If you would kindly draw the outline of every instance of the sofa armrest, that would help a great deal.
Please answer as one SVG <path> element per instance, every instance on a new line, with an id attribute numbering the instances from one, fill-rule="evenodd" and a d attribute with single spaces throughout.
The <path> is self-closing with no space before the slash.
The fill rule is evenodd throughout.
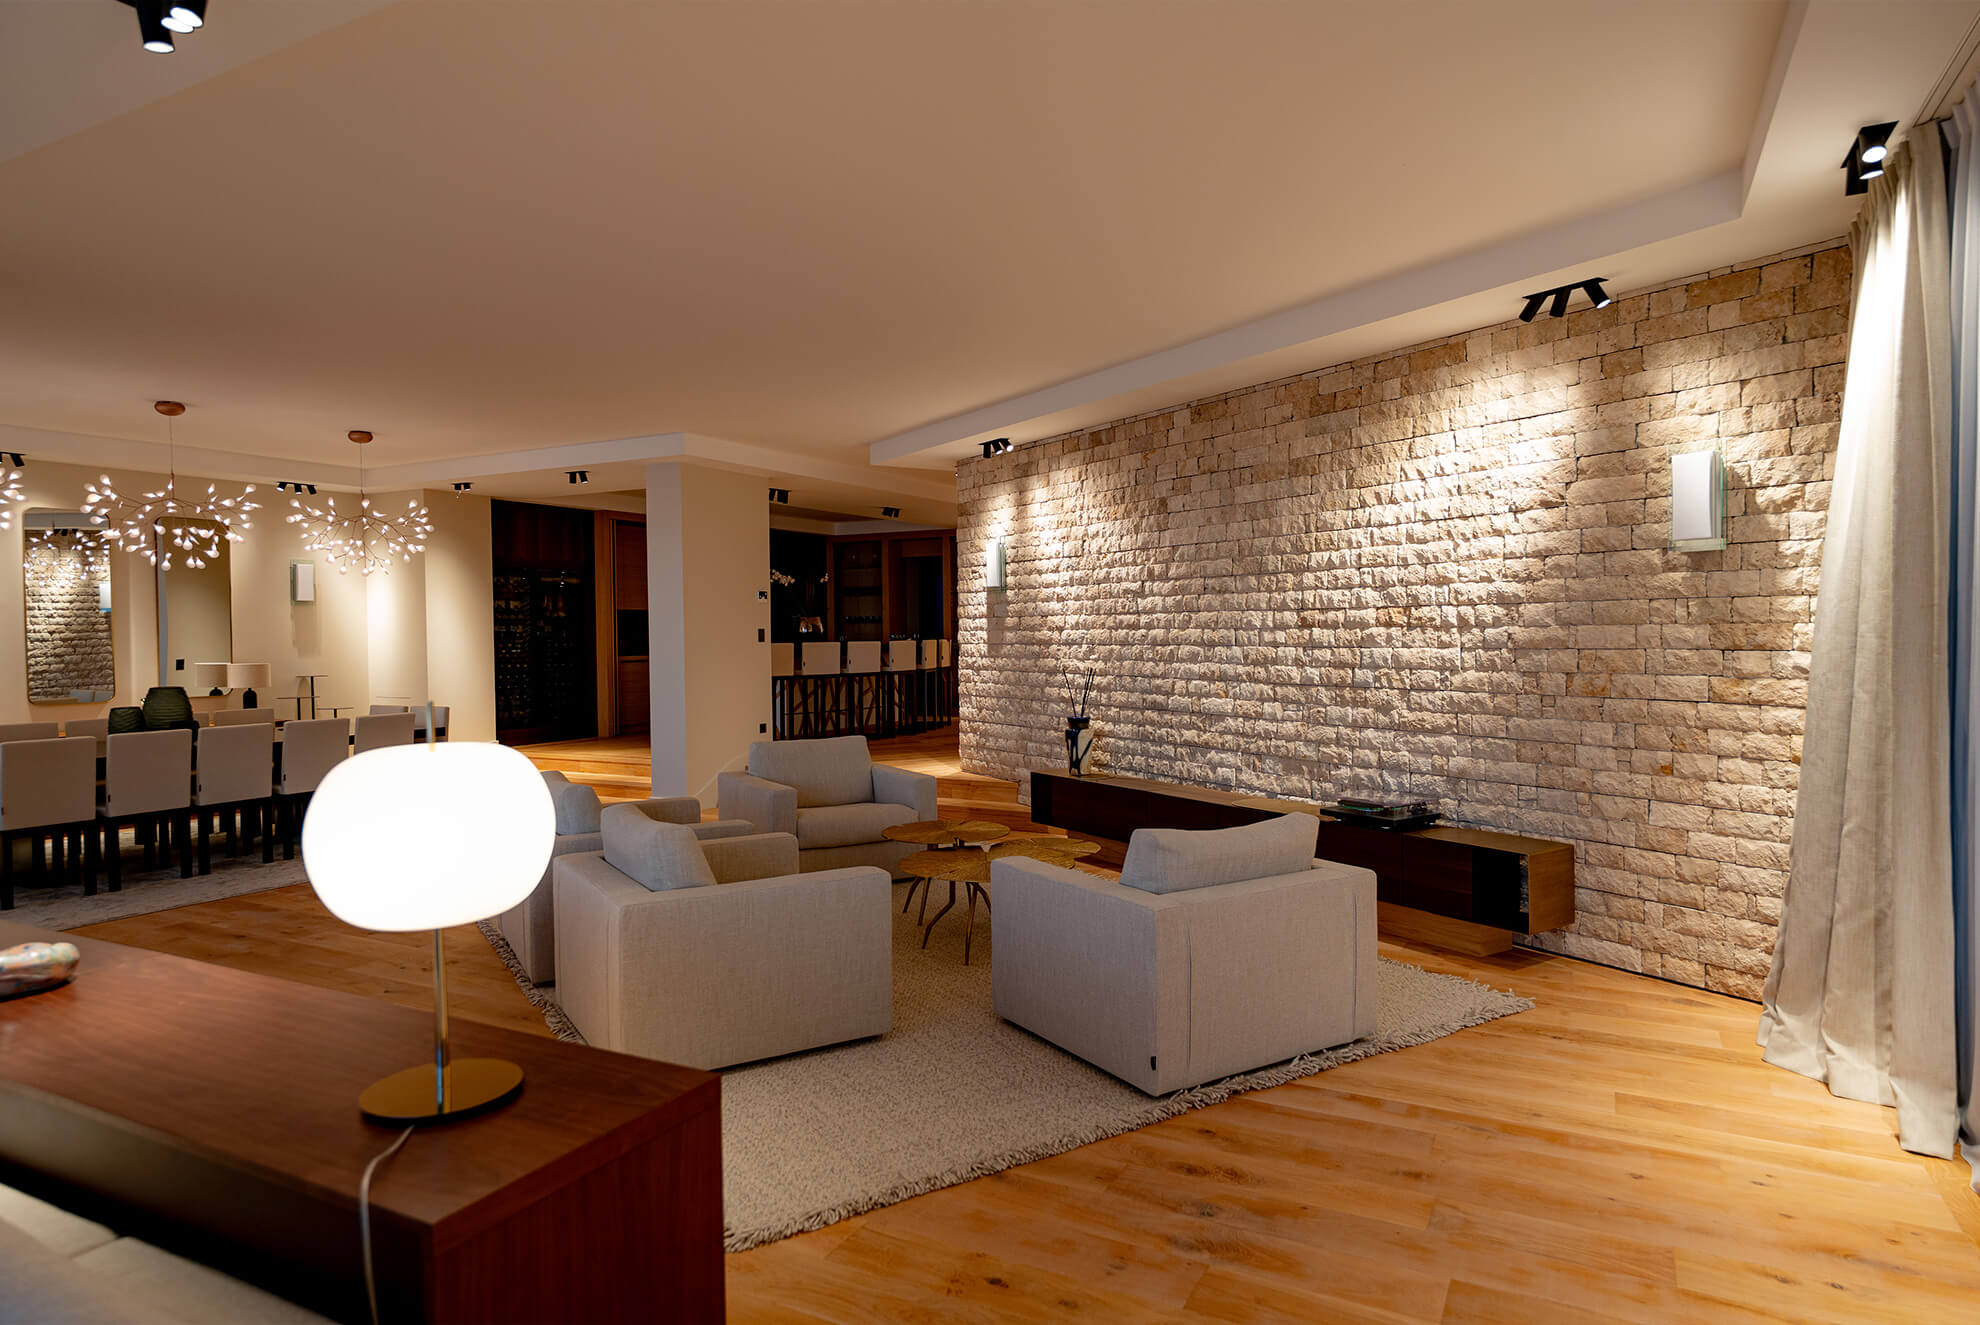
<path id="1" fill-rule="evenodd" d="M 906 806 L 916 811 L 918 823 L 937 819 L 938 780 L 933 776 L 883 764 L 876 764 L 872 766 L 873 798 L 875 802 Z"/>
<path id="2" fill-rule="evenodd" d="M 1187 936 L 1177 896 L 1145 893 L 1095 875 L 1024 858 L 1005 858 L 992 862 L 993 1005 L 997 1013 L 1151 1094 L 1165 1093 L 1188 1068 L 1189 982 Z"/>
<path id="3" fill-rule="evenodd" d="M 737 818 L 700 821 L 689 825 L 697 839 L 706 840 L 756 835 L 759 831 L 749 820 Z"/>
<path id="4" fill-rule="evenodd" d="M 795 788 L 741 772 L 718 773 L 718 814 L 721 819 L 742 819 L 750 821 L 759 833 L 796 833 L 797 792 Z"/>
<path id="5" fill-rule="evenodd" d="M 799 870 L 799 849 L 797 839 L 790 834 L 773 833 L 703 839 L 701 844 L 703 853 L 719 884 L 797 874 Z"/>
<path id="6" fill-rule="evenodd" d="M 699 800 L 693 797 L 666 797 L 641 800 L 632 803 L 650 819 L 660 822 L 692 825 L 701 821 L 702 806 Z"/>

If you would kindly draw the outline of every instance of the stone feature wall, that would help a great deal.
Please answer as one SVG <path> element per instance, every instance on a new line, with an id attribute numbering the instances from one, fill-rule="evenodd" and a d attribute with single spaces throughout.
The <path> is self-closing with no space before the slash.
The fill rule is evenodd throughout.
<path id="1" fill-rule="evenodd" d="M 1309 800 L 1356 794 L 1423 797 L 1457 820 L 1576 842 L 1578 920 L 1534 945 L 1751 998 L 1767 970 L 1786 875 L 1803 719 L 1807 655 L 1842 390 L 1851 274 L 1848 248 L 1833 243 L 1714 272 L 1556 319 L 1517 321 L 1045 441 L 958 469 L 962 759 L 968 769 L 1021 780 L 1029 768 L 1064 766 L 1064 669 L 1092 667 L 1098 769 Z M 1729 547 L 1690 554 L 1669 549 L 1669 456 L 1708 442 L 1719 445 L 1727 465 Z M 985 547 L 1006 539 L 1007 590 L 984 589 Z"/>
<path id="2" fill-rule="evenodd" d="M 98 569 L 74 545 L 75 536 L 58 537 L 56 541 L 28 550 L 25 589 L 28 688 L 31 701 L 62 700 L 78 689 L 109 692 L 115 689 L 112 629 L 109 615 L 100 610 Z M 107 562 L 100 569 L 107 575 Z"/>

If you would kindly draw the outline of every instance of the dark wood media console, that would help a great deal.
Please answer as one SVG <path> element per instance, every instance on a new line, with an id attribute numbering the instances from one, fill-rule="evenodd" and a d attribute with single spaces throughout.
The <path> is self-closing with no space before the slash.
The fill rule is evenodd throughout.
<path id="1" fill-rule="evenodd" d="M 1439 826 L 1405 832 L 1367 827 L 1326 817 L 1317 805 L 1134 778 L 1035 771 L 1031 775 L 1031 819 L 1099 840 L 1104 850 L 1092 860 L 1118 867 L 1128 839 L 1138 827 L 1212 829 L 1239 826 L 1294 811 L 1320 818 L 1317 856 L 1371 869 L 1377 876 L 1382 929 L 1387 933 L 1472 953 L 1503 951 L 1517 938 L 1563 927 L 1574 919 L 1574 849 L 1571 844 L 1465 827 Z"/>

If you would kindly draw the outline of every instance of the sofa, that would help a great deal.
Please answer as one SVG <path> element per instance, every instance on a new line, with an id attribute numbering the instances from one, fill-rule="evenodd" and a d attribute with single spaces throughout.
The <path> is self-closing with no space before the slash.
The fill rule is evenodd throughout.
<path id="1" fill-rule="evenodd" d="M 1313 859 L 1319 822 L 1307 814 L 1290 814 L 1247 826 L 1207 831 L 1140 829 L 1130 839 L 1119 882 L 1021 857 L 992 863 L 993 1005 L 998 1014 L 1151 1095 L 1162 1095 L 1366 1037 L 1376 1029 L 1376 879 L 1371 870 Z"/>
<path id="2" fill-rule="evenodd" d="M 922 847 L 885 840 L 885 828 L 936 819 L 938 782 L 934 777 L 872 762 L 865 737 L 858 735 L 820 739 L 755 742 L 750 745 L 747 772 L 718 775 L 718 813 L 722 819 L 748 819 L 758 832 L 794 834 L 800 847 L 800 869 L 809 872 L 872 864 L 896 875 L 900 861 Z"/>
<path id="3" fill-rule="evenodd" d="M 599 831 L 603 807 L 593 787 L 571 782 L 561 772 L 547 771 L 542 774 L 555 808 L 557 835 L 552 858 L 535 890 L 522 903 L 497 917 L 497 925 L 532 984 L 547 985 L 556 981 L 552 868 L 558 855 L 601 850 Z M 647 799 L 629 803 L 652 820 L 687 825 L 700 837 L 713 838 L 744 835 L 754 831 L 749 823 L 738 820 L 701 822 L 701 804 L 692 797 Z"/>
<path id="4" fill-rule="evenodd" d="M 553 861 L 556 961 L 561 1006 L 593 1046 L 710 1070 L 884 1033 L 892 1027 L 892 886 L 886 870 L 867 865 L 801 874 L 798 841 L 784 832 L 699 840 L 687 826 L 654 821 L 630 806 L 612 806 L 602 813 L 600 852 L 561 855 Z"/>

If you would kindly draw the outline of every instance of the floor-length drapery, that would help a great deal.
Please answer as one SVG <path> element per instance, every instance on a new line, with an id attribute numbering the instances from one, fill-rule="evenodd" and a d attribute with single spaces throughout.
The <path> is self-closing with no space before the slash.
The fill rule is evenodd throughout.
<path id="1" fill-rule="evenodd" d="M 1953 999 L 1948 642 L 1951 518 L 1950 329 L 1945 178 L 1936 126 L 1927 125 L 1892 152 L 1851 231 L 1856 284 L 1839 437 L 1812 641 L 1804 747 L 1787 886 L 1758 1035 L 1768 1061 L 1825 1082 L 1839 1096 L 1896 1106 L 1901 1144 L 1914 1151 L 1951 1157 L 1957 1129 Z"/>
<path id="2" fill-rule="evenodd" d="M 1955 511 L 1952 598 L 1951 678 L 1953 711 L 1952 792 L 1956 1063 L 1962 1151 L 1972 1169 L 1974 1189 L 1980 1190 L 1980 539 L 1975 538 L 1980 526 L 1980 93 L 1969 91 L 1943 129 L 1950 152 L 1950 306 L 1952 350 L 1952 414 Z"/>

